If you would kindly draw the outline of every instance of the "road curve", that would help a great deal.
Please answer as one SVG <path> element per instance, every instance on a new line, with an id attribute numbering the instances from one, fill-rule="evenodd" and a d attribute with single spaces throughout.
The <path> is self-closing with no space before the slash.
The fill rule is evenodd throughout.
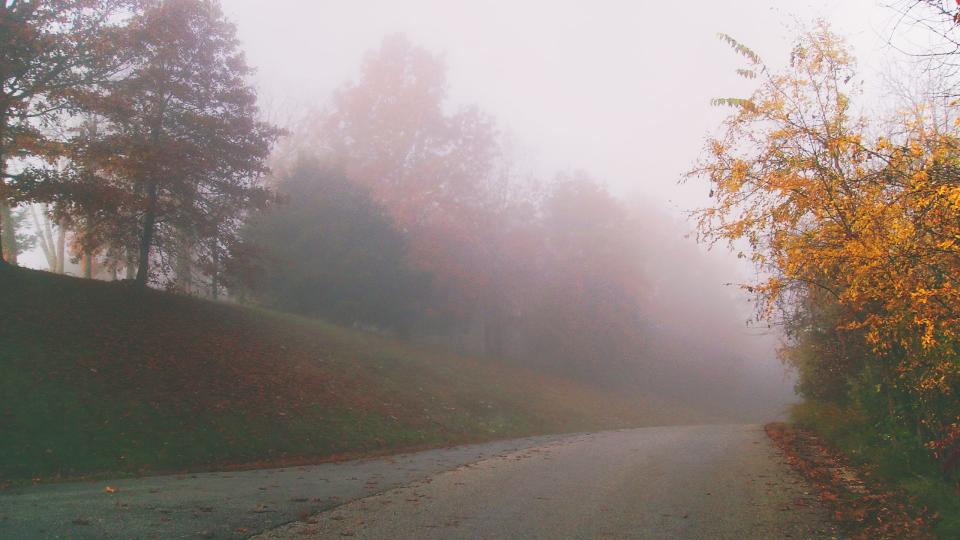
<path id="1" fill-rule="evenodd" d="M 349 537 L 379 539 L 534 538 L 835 538 L 827 516 L 803 480 L 790 470 L 758 425 L 647 428 L 573 436 L 467 464 L 413 484 L 354 501 L 259 535 L 260 540 Z"/>
<path id="2" fill-rule="evenodd" d="M 173 475 L 111 480 L 19 486 L 0 491 L 0 539 L 28 540 L 33 539 L 196 539 L 200 538 L 233 539 L 245 538 L 350 501 L 423 480 L 465 464 L 472 463 L 494 456 L 543 445 L 563 437 L 543 436 L 437 449 L 378 458 L 286 468 Z"/>
<path id="3" fill-rule="evenodd" d="M 582 435 L 537 437 L 425 451 L 382 458 L 281 469 L 196 474 L 14 487 L 0 492 L 0 538 L 22 539 L 179 538 L 340 538 L 351 535 L 360 538 L 798 538 L 832 537 L 828 521 L 801 479 L 786 466 L 759 426 L 672 426 Z"/>

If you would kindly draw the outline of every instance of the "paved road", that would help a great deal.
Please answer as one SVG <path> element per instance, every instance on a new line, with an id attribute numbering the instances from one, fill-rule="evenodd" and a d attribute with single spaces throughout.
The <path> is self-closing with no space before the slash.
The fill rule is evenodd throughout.
<path id="1" fill-rule="evenodd" d="M 426 479 L 459 466 L 495 456 L 550 443 L 562 437 L 548 436 L 434 450 L 383 458 L 312 466 L 237 472 L 165 476 L 109 481 L 40 485 L 0 491 L 0 540 L 61 538 L 86 539 L 114 538 L 118 539 L 243 538 L 340 505 L 346 502 Z M 112 493 L 105 492 L 107 486 L 116 490 Z"/>
<path id="2" fill-rule="evenodd" d="M 288 538 L 378 538 L 812 538 L 833 536 L 824 511 L 818 507 L 804 482 L 785 465 L 759 426 L 685 426 L 637 429 L 575 436 L 534 438 L 342 464 L 280 470 L 143 479 L 111 483 L 117 493 L 103 493 L 103 483 L 32 487 L 17 493 L 0 494 L 0 538 L 67 537 L 229 538 L 254 535 L 261 540 Z"/>
<path id="3" fill-rule="evenodd" d="M 758 425 L 649 428 L 578 436 L 461 467 L 420 483 L 353 502 L 257 537 L 262 540 L 348 537 L 382 539 L 531 538 L 728 538 L 732 539 L 833 537 L 824 511 L 819 508 L 803 481 L 784 465 Z"/>

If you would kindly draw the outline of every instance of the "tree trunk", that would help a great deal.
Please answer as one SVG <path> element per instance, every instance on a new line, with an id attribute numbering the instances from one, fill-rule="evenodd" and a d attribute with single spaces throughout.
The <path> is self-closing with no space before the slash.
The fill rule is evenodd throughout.
<path id="1" fill-rule="evenodd" d="M 64 220 L 61 220 L 58 225 L 58 231 L 56 251 L 56 263 L 57 265 L 55 271 L 58 274 L 64 274 L 65 270 L 65 253 L 66 233 L 66 229 Z"/>
<path id="2" fill-rule="evenodd" d="M 54 244 L 49 222 L 45 206 L 43 212 L 44 218 L 42 223 L 37 213 L 35 205 L 29 205 L 30 213 L 39 238 L 41 248 L 47 262 L 49 272 L 55 272 L 57 264 Z"/>
<path id="3" fill-rule="evenodd" d="M 50 272 L 56 272 L 56 270 L 58 263 L 56 251 L 55 240 L 48 205 L 43 205 L 44 212 L 43 213 L 44 218 L 43 222 L 44 226 L 43 236 L 46 238 L 45 243 L 52 255 L 53 263 L 50 268 Z"/>
<path id="4" fill-rule="evenodd" d="M 3 151 L 5 140 L 6 114 L 0 117 L 0 204 L 4 204 L 6 200 L 6 155 Z M 7 264 L 2 247 L 2 239 L 4 235 L 3 219 L 0 219 L 0 267 L 6 266 Z"/>
<path id="5" fill-rule="evenodd" d="M 16 242 L 16 231 L 13 223 L 12 208 L 4 202 L 0 202 L 0 248 L 3 254 L 2 258 L 7 262 L 13 265 L 18 265 L 18 248 Z"/>
<path id="6" fill-rule="evenodd" d="M 134 255 L 134 251 L 128 246 L 126 249 L 126 260 L 125 275 L 125 279 L 129 280 L 133 280 L 135 277 L 135 268 L 136 268 Z"/>
<path id="7" fill-rule="evenodd" d="M 214 239 L 211 256 L 212 260 L 211 281 L 211 297 L 215 300 L 217 300 L 219 296 L 219 263 L 220 265 L 219 256 L 219 247 L 218 240 Z"/>
<path id="8" fill-rule="evenodd" d="M 5 259 L 4 255 L 2 251 L 2 246 L 0 246 L 0 268 L 1 268 L 8 265 L 8 264 Z M 1 219 L 0 221 L 0 237 L 2 237 L 3 226 L 2 221 Z M 0 188 L 1 191 L 3 189 L 1 188 Z"/>
<path id="9" fill-rule="evenodd" d="M 158 193 L 157 181 L 152 178 L 148 180 L 146 193 L 147 197 L 147 201 L 139 250 L 138 269 L 135 282 L 138 286 L 145 287 L 147 284 L 149 269 L 149 257 L 152 245 L 155 225 Z"/>
<path id="10" fill-rule="evenodd" d="M 178 228 L 176 282 L 177 289 L 184 293 L 188 294 L 192 292 L 192 244 L 189 233 L 182 228 Z"/>
<path id="11" fill-rule="evenodd" d="M 91 254 L 85 251 L 82 256 L 81 262 L 83 277 L 88 279 L 92 279 L 93 275 L 93 258 Z"/>

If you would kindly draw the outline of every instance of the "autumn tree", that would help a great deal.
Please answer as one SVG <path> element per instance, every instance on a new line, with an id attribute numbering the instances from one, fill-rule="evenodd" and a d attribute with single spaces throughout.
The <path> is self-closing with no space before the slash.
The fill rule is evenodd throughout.
<path id="1" fill-rule="evenodd" d="M 120 64 L 115 43 L 123 18 L 122 8 L 129 3 L 124 0 L 6 0 L 0 4 L 0 49 L 3 53 L 0 63 L 0 183 L 0 238 L 5 239 L 6 259 L 16 263 L 16 248 L 11 242 L 14 234 L 9 206 L 29 197 L 34 183 L 28 174 L 10 172 L 7 167 L 9 160 L 33 155 L 45 155 L 56 151 L 48 143 L 44 128 L 66 109 L 74 105 L 77 94 L 113 73 Z"/>
<path id="2" fill-rule="evenodd" d="M 154 262 L 167 272 L 170 256 L 192 263 L 194 258 L 209 268 L 214 260 L 228 256 L 246 211 L 261 206 L 269 195 L 261 183 L 270 149 L 280 131 L 259 120 L 255 92 L 247 81 L 251 71 L 241 54 L 234 26 L 225 19 L 218 2 L 211 0 L 151 0 L 130 22 L 125 44 L 131 51 L 131 62 L 123 74 L 106 85 L 104 94 L 87 102 L 87 110 L 103 120 L 96 142 L 84 146 L 97 164 L 98 189 L 116 184 L 109 197 L 91 197 L 90 204 L 104 204 L 117 219 L 136 222 L 136 283 L 146 285 Z M 116 246 L 128 245 L 129 240 L 119 236 L 130 228 L 112 226 L 114 236 L 101 241 Z M 176 278 L 189 281 L 188 274 Z"/>
<path id="3" fill-rule="evenodd" d="M 359 81 L 344 86 L 335 94 L 330 110 L 320 118 L 313 135 L 315 143 L 354 180 L 369 187 L 377 198 L 386 203 L 397 220 L 407 227 L 431 220 L 430 208 L 439 208 L 437 212 L 455 212 L 462 207 L 479 200 L 497 151 L 496 136 L 492 120 L 474 107 L 465 107 L 451 114 L 447 112 L 446 68 L 441 59 L 398 34 L 384 39 L 379 49 L 366 57 Z"/>
<path id="4" fill-rule="evenodd" d="M 728 241 L 756 263 L 766 278 L 747 286 L 758 295 L 763 313 L 772 319 L 825 295 L 836 304 L 833 343 L 862 336 L 863 370 L 852 370 L 856 376 L 868 374 L 886 399 L 883 415 L 921 433 L 931 445 L 950 437 L 960 420 L 958 342 L 960 327 L 960 289 L 953 278 L 960 273 L 958 157 L 958 133 L 932 126 L 913 110 L 888 122 L 872 122 L 854 113 L 853 100 L 857 95 L 855 63 L 840 39 L 823 24 L 801 36 L 791 55 L 790 67 L 781 71 L 768 68 L 755 53 L 729 37 L 724 37 L 748 62 L 739 73 L 761 82 L 751 97 L 717 100 L 736 109 L 724 124 L 724 135 L 708 142 L 704 159 L 691 174 L 709 180 L 714 204 L 698 213 L 700 232 L 707 241 Z M 810 372 L 849 373 L 850 359 L 841 354 L 820 355 L 819 361 L 844 363 Z M 807 340 L 813 328 L 808 326 L 796 335 Z M 897 126 L 887 134 L 877 126 Z"/>
<path id="5" fill-rule="evenodd" d="M 491 182 L 499 152 L 497 134 L 492 119 L 474 107 L 464 107 L 451 111 L 447 99 L 446 69 L 441 59 L 397 34 L 384 39 L 379 49 L 367 56 L 359 80 L 338 89 L 329 108 L 298 138 L 306 149 L 312 148 L 331 167 L 342 171 L 348 179 L 365 187 L 409 238 L 411 252 L 421 269 L 433 275 L 438 294 L 445 295 L 445 318 L 471 318 L 477 309 L 483 275 L 475 263 L 478 258 L 471 252 L 480 245 L 479 236 L 491 199 Z"/>

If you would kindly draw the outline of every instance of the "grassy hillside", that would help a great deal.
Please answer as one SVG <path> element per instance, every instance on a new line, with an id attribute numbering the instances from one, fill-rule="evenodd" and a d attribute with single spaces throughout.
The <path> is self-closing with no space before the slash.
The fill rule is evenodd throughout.
<path id="1" fill-rule="evenodd" d="M 565 381 L 434 350 L 412 346 L 314 321 L 149 290 L 138 290 L 127 284 L 98 282 L 12 268 L 0 273 L 0 479 L 67 477 L 95 473 L 139 473 L 228 466 L 233 464 L 318 459 L 342 453 L 368 452 L 552 432 L 573 431 L 655 423 L 666 420 L 666 407 L 623 402 Z"/>

